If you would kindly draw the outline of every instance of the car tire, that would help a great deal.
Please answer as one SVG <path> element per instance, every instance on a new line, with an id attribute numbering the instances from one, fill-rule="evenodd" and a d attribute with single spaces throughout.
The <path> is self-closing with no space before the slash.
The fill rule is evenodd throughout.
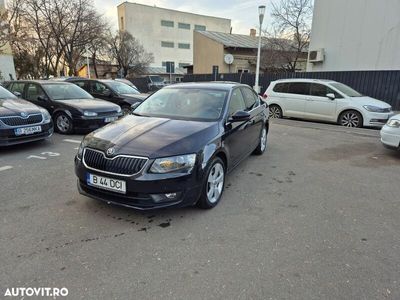
<path id="1" fill-rule="evenodd" d="M 121 107 L 122 111 L 124 117 L 125 116 L 131 114 L 132 110 L 130 106 L 123 106 Z"/>
<path id="2" fill-rule="evenodd" d="M 203 185 L 201 195 L 197 203 L 197 207 L 204 209 L 210 209 L 216 206 L 219 202 L 222 196 L 224 190 L 225 184 L 226 171 L 226 167 L 222 159 L 216 156 L 209 164 L 205 173 L 206 174 Z"/>
<path id="3" fill-rule="evenodd" d="M 269 118 L 283 118 L 283 115 L 281 107 L 278 105 L 274 104 L 269 106 Z"/>
<path id="4" fill-rule="evenodd" d="M 257 147 L 254 151 L 253 153 L 257 155 L 262 155 L 265 151 L 267 147 L 267 130 L 265 126 L 263 126 L 263 127 L 260 134 L 259 143 Z"/>
<path id="5" fill-rule="evenodd" d="M 359 128 L 363 127 L 363 118 L 361 114 L 357 111 L 353 110 L 348 110 L 341 113 L 338 120 L 339 125 L 347 127 L 352 127 Z"/>
<path id="6" fill-rule="evenodd" d="M 62 134 L 71 134 L 73 131 L 73 123 L 71 118 L 66 114 L 62 112 L 63 113 L 57 113 L 54 118 L 55 128 L 57 131 L 58 132 Z"/>

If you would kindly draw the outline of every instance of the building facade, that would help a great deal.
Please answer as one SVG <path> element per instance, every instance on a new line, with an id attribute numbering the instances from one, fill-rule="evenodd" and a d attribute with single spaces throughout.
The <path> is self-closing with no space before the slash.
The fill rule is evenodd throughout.
<path id="1" fill-rule="evenodd" d="M 311 40 L 309 50 L 314 53 L 314 63 L 308 62 L 307 71 L 337 71 L 370 70 L 400 70 L 400 0 L 386 0 L 382 1 L 372 0 L 315 0 L 312 27 Z"/>
<path id="2" fill-rule="evenodd" d="M 5 44 L 4 46 L 0 48 L 0 82 L 6 80 L 15 79 L 16 77 L 14 64 L 12 52 L 10 47 L 9 44 Z M 0 14 L 3 14 L 5 10 L 5 2 L 4 0 L 0 0 Z"/>
<path id="3" fill-rule="evenodd" d="M 231 20 L 223 18 L 214 17 L 201 15 L 134 3 L 124 2 L 118 6 L 118 20 L 120 30 L 125 30 L 132 34 L 143 46 L 147 52 L 153 53 L 154 57 L 154 62 L 149 66 L 154 67 L 165 67 L 167 61 L 173 61 L 176 68 L 193 64 L 193 30 L 210 30 L 224 32 L 230 32 L 231 26 Z"/>

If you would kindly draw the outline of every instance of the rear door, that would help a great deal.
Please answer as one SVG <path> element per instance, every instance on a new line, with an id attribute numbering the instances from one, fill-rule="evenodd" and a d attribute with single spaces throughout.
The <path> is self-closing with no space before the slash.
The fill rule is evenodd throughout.
<path id="1" fill-rule="evenodd" d="M 307 100 L 305 108 L 305 118 L 310 119 L 329 121 L 336 121 L 336 109 L 337 103 L 336 99 L 329 99 L 326 95 L 330 93 L 335 94 L 335 97 L 340 98 L 341 96 L 326 85 L 318 83 L 312 83 L 310 89 L 310 94 Z"/>
<path id="2" fill-rule="evenodd" d="M 288 89 L 285 96 L 284 105 L 285 106 L 281 108 L 284 110 L 284 116 L 302 118 L 304 117 L 304 113 L 307 100 L 310 90 L 310 83 L 306 82 L 289 82 Z"/>

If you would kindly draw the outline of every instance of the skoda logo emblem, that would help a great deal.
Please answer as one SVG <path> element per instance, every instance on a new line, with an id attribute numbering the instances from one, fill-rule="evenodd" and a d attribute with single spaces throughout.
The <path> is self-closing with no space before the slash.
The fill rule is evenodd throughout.
<path id="1" fill-rule="evenodd" d="M 115 152 L 115 150 L 112 146 L 112 148 L 107 149 L 106 153 L 108 156 L 112 156 Z"/>
<path id="2" fill-rule="evenodd" d="M 21 117 L 26 118 L 28 117 L 28 114 L 25 112 L 21 112 L 20 116 L 21 114 Z"/>

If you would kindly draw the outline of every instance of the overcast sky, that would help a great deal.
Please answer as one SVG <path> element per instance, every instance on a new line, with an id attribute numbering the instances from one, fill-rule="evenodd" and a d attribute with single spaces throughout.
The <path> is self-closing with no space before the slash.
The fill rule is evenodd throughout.
<path id="1" fill-rule="evenodd" d="M 129 1 L 149 5 L 155 5 L 159 7 L 179 10 L 186 12 L 190 12 L 218 17 L 228 18 L 232 20 L 233 33 L 249 34 L 250 28 L 258 28 L 258 5 L 267 5 L 266 17 L 264 20 L 264 25 L 270 20 L 269 16 L 270 8 L 270 0 L 232 0 L 228 1 L 208 0 L 197 0 L 193 1 L 187 0 L 149 0 L 145 1 L 137 0 L 135 1 Z M 104 14 L 112 25 L 117 29 L 118 25 L 117 14 L 117 5 L 126 1 L 120 0 L 94 0 L 96 6 L 102 14 Z"/>

